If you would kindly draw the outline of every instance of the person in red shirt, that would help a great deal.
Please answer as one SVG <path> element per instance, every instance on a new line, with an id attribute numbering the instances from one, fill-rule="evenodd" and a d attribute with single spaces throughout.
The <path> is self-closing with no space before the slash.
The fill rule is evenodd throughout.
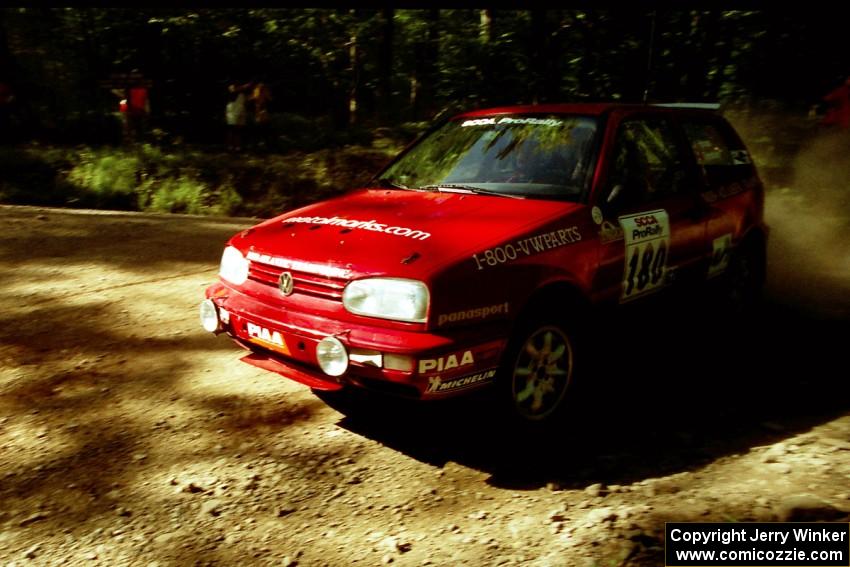
<path id="1" fill-rule="evenodd" d="M 850 129 L 850 77 L 848 77 L 844 84 L 833 90 L 822 98 L 829 106 L 822 121 L 822 125 L 827 126 L 835 126 L 844 130 Z"/>
<path id="2" fill-rule="evenodd" d="M 148 89 L 143 86 L 133 86 L 128 89 L 127 108 L 127 116 L 129 123 L 130 136 L 133 141 L 137 141 L 146 129 L 150 106 L 149 107 Z"/>
<path id="3" fill-rule="evenodd" d="M 129 87 L 111 89 L 112 93 L 120 99 L 118 107 L 122 119 L 124 143 L 132 143 L 138 141 L 147 129 L 148 118 L 150 113 L 149 90 L 146 86 L 137 84 Z"/>

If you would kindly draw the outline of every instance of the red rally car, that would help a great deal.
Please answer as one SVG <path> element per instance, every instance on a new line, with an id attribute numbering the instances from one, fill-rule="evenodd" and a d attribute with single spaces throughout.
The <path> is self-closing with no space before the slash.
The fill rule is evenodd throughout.
<path id="1" fill-rule="evenodd" d="M 560 413 L 583 353 L 576 343 L 583 330 L 582 318 L 600 306 L 628 303 L 714 279 L 731 305 L 744 306 L 756 298 L 763 283 L 767 230 L 763 220 L 763 187 L 747 149 L 729 123 L 713 110 L 674 105 L 571 104 L 504 107 L 461 114 L 431 129 L 380 172 L 368 187 L 278 216 L 232 236 L 222 255 L 219 281 L 208 288 L 200 309 L 202 327 L 213 333 L 225 332 L 250 352 L 243 360 L 320 390 L 362 387 L 422 399 L 452 396 L 493 384 L 514 415 L 531 423 L 546 420 Z"/>

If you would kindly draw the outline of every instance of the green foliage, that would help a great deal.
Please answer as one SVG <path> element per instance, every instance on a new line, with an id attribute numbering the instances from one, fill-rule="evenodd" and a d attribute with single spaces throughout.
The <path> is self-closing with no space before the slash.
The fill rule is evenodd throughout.
<path id="1" fill-rule="evenodd" d="M 90 197 L 88 205 L 102 208 L 132 209 L 135 202 L 135 190 L 140 161 L 138 157 L 121 153 L 92 152 L 86 151 L 80 154 L 81 162 L 73 166 L 67 177 L 67 181 L 73 186 L 84 188 Z"/>
<path id="2" fill-rule="evenodd" d="M 270 216 L 362 185 L 400 148 L 388 139 L 382 149 L 353 146 L 303 153 L 256 155 L 236 155 L 190 149 L 168 150 L 149 145 L 128 149 L 79 147 L 67 148 L 36 146 L 0 149 L 0 203 L 33 204 L 218 215 Z"/>
<path id="3" fill-rule="evenodd" d="M 204 201 L 206 186 L 194 180 L 181 177 L 174 179 L 165 179 L 161 181 L 151 195 L 150 203 L 147 208 L 154 211 L 176 213 L 199 214 L 213 210 L 219 211 L 221 207 L 214 206 L 210 209 L 204 206 Z"/>
<path id="4" fill-rule="evenodd" d="M 599 100 L 636 101 L 714 101 L 751 111 L 771 111 L 767 103 L 777 101 L 799 117 L 847 76 L 844 20 L 824 17 L 818 10 L 779 10 L 655 9 L 640 6 L 590 9 L 337 9 L 157 7 L 120 10 L 97 7 L 33 7 L 0 9 L 0 79 L 12 85 L 16 95 L 11 117 L 13 142 L 49 144 L 0 150 L 0 201 L 226 214 L 267 214 L 348 188 L 359 171 L 373 172 L 389 154 L 422 130 L 438 112 L 504 104 Z M 243 84 L 257 77 L 271 87 L 270 122 L 259 144 L 250 128 L 245 137 L 264 157 L 237 157 L 218 152 L 224 141 L 224 110 L 228 83 Z M 137 148 L 108 148 L 120 143 L 122 132 L 117 96 L 101 81 L 136 68 L 152 81 L 150 122 Z M 778 175 L 801 135 L 777 133 L 788 122 L 783 117 L 765 131 L 753 126 L 753 153 Z"/>

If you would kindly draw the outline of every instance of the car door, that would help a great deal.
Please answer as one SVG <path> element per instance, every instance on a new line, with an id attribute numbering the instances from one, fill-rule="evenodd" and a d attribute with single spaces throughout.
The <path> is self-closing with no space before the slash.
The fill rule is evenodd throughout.
<path id="1" fill-rule="evenodd" d="M 674 123 L 663 115 L 646 115 L 624 118 L 618 125 L 606 156 L 607 174 L 592 198 L 594 219 L 599 227 L 600 260 L 594 284 L 600 301 L 613 300 L 624 303 L 639 299 L 692 279 L 703 270 L 708 250 L 705 238 L 707 206 L 697 195 L 701 184 L 686 146 Z"/>
<path id="2" fill-rule="evenodd" d="M 706 223 L 706 240 L 710 248 L 710 257 L 706 265 L 705 276 L 710 279 L 723 274 L 729 265 L 731 251 L 738 241 L 750 202 L 754 198 L 751 189 L 759 183 L 752 160 L 743 144 L 724 120 L 716 116 L 689 116 L 682 119 L 682 128 L 702 177 L 704 190 L 701 195 L 708 208 Z"/>

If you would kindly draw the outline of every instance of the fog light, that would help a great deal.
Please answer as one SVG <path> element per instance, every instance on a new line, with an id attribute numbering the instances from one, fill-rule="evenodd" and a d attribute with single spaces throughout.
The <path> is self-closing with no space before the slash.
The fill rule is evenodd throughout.
<path id="1" fill-rule="evenodd" d="M 220 330 L 220 322 L 217 309 L 213 301 L 207 298 L 206 300 L 202 301 L 199 307 L 199 314 L 202 327 L 209 332 L 214 333 Z"/>
<path id="2" fill-rule="evenodd" d="M 317 344 L 316 353 L 318 363 L 321 369 L 327 374 L 331 376 L 341 376 L 347 369 L 349 362 L 348 354 L 344 345 L 337 339 L 333 337 L 326 337 Z"/>
<path id="3" fill-rule="evenodd" d="M 414 368 L 414 359 L 410 356 L 386 353 L 384 356 L 384 366 L 386 369 L 402 371 L 408 372 L 412 372 Z"/>

